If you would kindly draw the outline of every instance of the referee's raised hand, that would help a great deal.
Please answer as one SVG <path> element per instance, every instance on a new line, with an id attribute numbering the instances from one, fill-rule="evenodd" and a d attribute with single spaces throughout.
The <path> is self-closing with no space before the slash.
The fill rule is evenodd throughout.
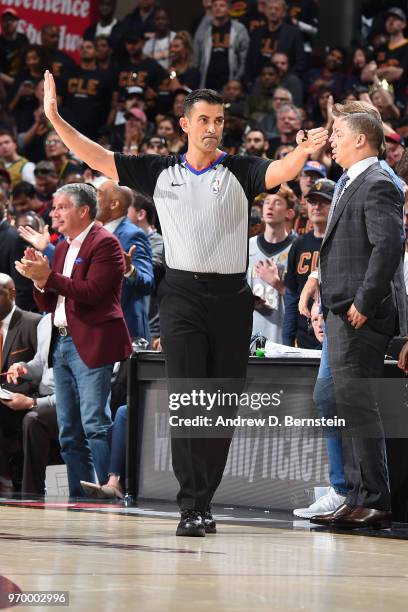
<path id="1" fill-rule="evenodd" d="M 47 118 L 52 122 L 58 114 L 57 96 L 55 82 L 53 76 L 48 69 L 44 74 L 44 111 Z"/>
<path id="2" fill-rule="evenodd" d="M 297 133 L 296 138 L 296 143 L 303 151 L 309 155 L 315 153 L 321 149 L 326 143 L 328 139 L 328 130 L 322 127 L 306 130 L 301 130 Z"/>

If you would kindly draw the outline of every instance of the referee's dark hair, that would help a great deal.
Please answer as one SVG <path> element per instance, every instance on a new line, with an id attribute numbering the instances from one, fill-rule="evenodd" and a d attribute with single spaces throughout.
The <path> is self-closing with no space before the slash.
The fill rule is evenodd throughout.
<path id="1" fill-rule="evenodd" d="M 189 114 L 193 106 L 197 103 L 203 101 L 213 105 L 223 105 L 223 99 L 220 94 L 215 91 L 211 89 L 197 89 L 190 92 L 186 97 L 183 104 L 183 115 L 185 116 Z"/>

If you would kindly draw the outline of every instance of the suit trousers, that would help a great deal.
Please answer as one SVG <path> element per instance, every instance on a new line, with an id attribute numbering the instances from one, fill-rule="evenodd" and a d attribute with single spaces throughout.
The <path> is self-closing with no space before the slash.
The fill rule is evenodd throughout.
<path id="1" fill-rule="evenodd" d="M 329 357 L 335 388 L 338 417 L 346 419 L 346 428 L 343 432 L 343 447 L 344 467 L 349 491 L 346 498 L 346 503 L 351 506 L 362 506 L 386 511 L 390 510 L 390 495 L 386 464 L 386 453 L 383 427 L 376 400 L 375 381 L 383 376 L 385 353 L 390 337 L 371 329 L 369 321 L 358 331 L 350 325 L 346 314 L 336 315 L 329 311 L 326 323 Z"/>
<path id="2" fill-rule="evenodd" d="M 50 452 L 53 442 L 55 446 L 58 442 L 58 431 L 57 416 L 55 406 L 46 406 L 41 407 L 38 411 L 33 410 L 25 414 L 23 421 L 23 442 L 24 456 L 22 490 L 23 494 L 44 496 L 45 490 L 45 479 L 46 467 L 49 461 Z"/>
<path id="3" fill-rule="evenodd" d="M 165 357 L 169 392 L 188 392 L 197 387 L 193 381 L 198 379 L 206 390 L 215 390 L 220 380 L 229 380 L 229 390 L 241 391 L 245 382 L 251 333 L 254 298 L 244 274 L 225 275 L 193 273 L 167 269 L 165 278 L 160 285 L 158 295 L 160 309 L 161 339 Z M 191 509 L 203 512 L 208 508 L 215 492 L 221 481 L 228 455 L 232 435 L 224 437 L 214 437 L 209 429 L 204 437 L 177 437 L 171 427 L 172 439 L 171 447 L 174 472 L 180 487 L 177 499 L 181 511 Z"/>

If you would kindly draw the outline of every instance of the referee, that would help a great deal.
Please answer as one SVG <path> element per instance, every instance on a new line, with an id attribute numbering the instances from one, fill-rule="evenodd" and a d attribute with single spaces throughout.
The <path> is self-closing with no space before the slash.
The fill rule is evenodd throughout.
<path id="1" fill-rule="evenodd" d="M 56 91 L 52 75 L 47 71 L 45 75 L 44 111 L 67 147 L 92 168 L 130 188 L 153 198 L 161 225 L 165 249 L 166 275 L 159 289 L 161 334 L 170 389 L 182 379 L 196 379 L 245 379 L 249 350 L 254 299 L 246 280 L 248 240 L 249 205 L 257 195 L 297 176 L 311 154 L 319 150 L 326 143 L 328 132 L 322 128 L 298 133 L 296 149 L 281 160 L 271 162 L 258 157 L 228 155 L 219 149 L 223 134 L 224 114 L 222 99 L 215 91 L 205 89 L 195 90 L 186 97 L 180 125 L 188 137 L 187 154 L 163 157 L 157 155 L 127 156 L 109 151 L 82 135 L 65 121 L 58 113 Z M 221 480 L 228 454 L 230 439 L 179 437 L 172 436 L 173 469 L 180 486 L 177 498 L 181 513 L 176 535 L 200 536 L 217 531 L 210 509 L 211 500 Z"/>

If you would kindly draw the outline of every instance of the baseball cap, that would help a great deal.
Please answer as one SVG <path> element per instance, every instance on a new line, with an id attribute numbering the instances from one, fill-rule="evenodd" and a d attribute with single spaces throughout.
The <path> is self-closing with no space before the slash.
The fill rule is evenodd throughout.
<path id="1" fill-rule="evenodd" d="M 314 172 L 319 173 L 322 177 L 326 177 L 326 169 L 324 165 L 319 162 L 311 160 L 309 160 L 305 165 L 302 172 Z"/>
<path id="2" fill-rule="evenodd" d="M 395 132 L 391 133 L 390 133 L 385 136 L 385 140 L 391 142 L 398 144 L 399 144 L 404 147 L 405 146 L 405 142 L 402 136 L 399 134 Z"/>
<path id="3" fill-rule="evenodd" d="M 335 186 L 336 185 L 334 181 L 324 178 L 316 180 L 306 197 L 307 200 L 311 196 L 315 195 L 320 196 L 326 199 L 331 202 L 334 194 Z"/>
<path id="4" fill-rule="evenodd" d="M 385 15 L 386 17 L 390 16 L 394 16 L 404 21 L 407 21 L 405 13 L 401 8 L 397 7 L 392 7 L 386 11 Z"/>
<path id="5" fill-rule="evenodd" d="M 135 118 L 141 121 L 142 123 L 147 124 L 147 117 L 145 113 L 140 109 L 136 107 L 132 107 L 132 108 L 128 110 L 125 114 L 125 118 L 127 119 L 131 118 Z"/>
<path id="6" fill-rule="evenodd" d="M 18 20 L 19 18 L 18 14 L 16 10 L 12 8 L 7 8 L 2 11 L 2 17 L 8 14 L 8 15 L 12 16 L 16 19 Z"/>

